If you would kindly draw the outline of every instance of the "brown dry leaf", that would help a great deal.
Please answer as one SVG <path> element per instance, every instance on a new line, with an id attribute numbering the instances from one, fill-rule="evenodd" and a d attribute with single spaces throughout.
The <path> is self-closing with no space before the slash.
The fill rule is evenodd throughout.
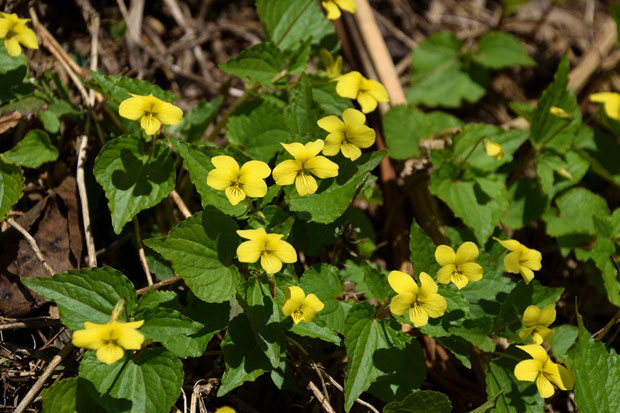
<path id="1" fill-rule="evenodd" d="M 15 112 L 8 113 L 0 117 L 0 134 L 5 132 L 10 129 L 16 126 L 21 118 L 22 118 L 22 114 L 17 111 L 13 111 Z"/>
<path id="2" fill-rule="evenodd" d="M 79 214 L 79 209 L 77 197 L 77 187 L 75 178 L 69 174 L 63 181 L 54 191 L 61 198 L 67 213 L 69 236 L 69 242 L 74 261 L 75 266 L 80 267 L 83 244 Z"/>

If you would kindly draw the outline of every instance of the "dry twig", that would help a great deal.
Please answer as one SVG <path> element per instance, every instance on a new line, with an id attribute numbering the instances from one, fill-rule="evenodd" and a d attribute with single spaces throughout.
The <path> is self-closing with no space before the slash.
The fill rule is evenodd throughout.
<path id="1" fill-rule="evenodd" d="M 33 250 L 36 256 L 39 260 L 48 273 L 49 273 L 52 277 L 55 273 L 43 255 L 37 244 L 35 239 L 20 225 L 16 221 L 9 217 L 6 222 L 21 233 L 28 242 Z"/>
<path id="2" fill-rule="evenodd" d="M 137 215 L 133 217 L 134 230 L 138 249 L 139 258 L 144 271 L 149 286 L 153 286 L 153 281 L 146 258 L 142 241 L 141 235 L 140 228 Z"/>

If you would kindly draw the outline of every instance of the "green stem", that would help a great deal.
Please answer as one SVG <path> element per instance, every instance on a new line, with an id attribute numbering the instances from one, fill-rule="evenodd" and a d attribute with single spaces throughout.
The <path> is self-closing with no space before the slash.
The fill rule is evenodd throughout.
<path id="1" fill-rule="evenodd" d="M 487 136 L 482 136 L 482 137 L 478 139 L 478 140 L 465 157 L 465 158 L 461 160 L 458 164 L 458 169 L 462 171 L 462 167 L 464 164 L 471 156 L 477 147 L 486 137 Z"/>
<path id="2" fill-rule="evenodd" d="M 304 7 L 303 7 L 294 19 L 287 28 L 284 33 L 280 39 L 276 44 L 276 46 L 280 46 L 280 45 L 289 33 L 292 28 L 314 0 L 308 0 Z"/>
<path id="3" fill-rule="evenodd" d="M 605 326 L 604 328 L 597 333 L 593 335 L 593 338 L 598 339 L 596 340 L 602 341 L 602 340 L 607 333 L 616 323 L 620 318 L 620 310 L 618 310 L 612 318 Z"/>
<path id="4" fill-rule="evenodd" d="M 236 109 L 249 99 L 250 95 L 250 92 L 255 89 L 252 87 L 245 90 L 244 94 L 237 99 L 233 104 L 225 113 L 219 121 L 218 121 L 213 129 L 206 139 L 207 142 L 213 142 L 217 137 L 225 125 L 230 116 L 234 113 Z"/>
<path id="5" fill-rule="evenodd" d="M 515 360 L 519 362 L 523 360 L 517 357 L 505 353 L 495 352 L 496 351 L 489 353 L 500 357 L 504 357 L 509 358 Z"/>

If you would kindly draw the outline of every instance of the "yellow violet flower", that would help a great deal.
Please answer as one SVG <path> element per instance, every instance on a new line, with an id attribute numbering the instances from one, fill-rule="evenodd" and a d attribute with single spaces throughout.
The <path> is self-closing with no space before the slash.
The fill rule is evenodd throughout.
<path id="1" fill-rule="evenodd" d="M 183 116 L 183 111 L 178 107 L 170 103 L 161 100 L 151 94 L 147 96 L 138 95 L 130 93 L 131 97 L 120 103 L 119 110 L 120 116 L 132 120 L 136 120 L 140 119 L 141 126 L 145 131 L 147 135 L 153 135 L 160 129 L 161 124 L 170 125 L 174 125 L 179 124 Z"/>
<path id="2" fill-rule="evenodd" d="M 446 284 L 453 282 L 459 290 L 467 285 L 469 281 L 474 282 L 480 280 L 483 275 L 483 270 L 481 266 L 473 261 L 477 259 L 479 255 L 478 247 L 472 242 L 464 242 L 458 249 L 456 253 L 450 246 L 445 245 L 441 245 L 436 248 L 435 255 L 435 259 L 442 267 L 437 273 L 437 279 L 439 283 Z"/>
<path id="3" fill-rule="evenodd" d="M 561 108 L 556 106 L 552 106 L 549 110 L 549 113 L 554 116 L 563 119 L 571 119 L 572 115 Z"/>
<path id="4" fill-rule="evenodd" d="M 613 92 L 601 92 L 599 93 L 591 94 L 589 98 L 591 102 L 602 103 L 606 114 L 610 118 L 616 120 L 620 120 L 620 94 Z"/>
<path id="5" fill-rule="evenodd" d="M 503 150 L 502 146 L 494 142 L 488 141 L 485 144 L 485 150 L 487 155 L 497 160 L 501 160 L 505 154 L 504 150 Z"/>
<path id="6" fill-rule="evenodd" d="M 237 255 L 240 262 L 251 263 L 257 262 L 260 258 L 262 268 L 269 274 L 273 274 L 279 271 L 282 267 L 282 263 L 293 263 L 297 261 L 297 255 L 295 250 L 292 245 L 287 242 L 282 240 L 283 235 L 279 234 L 267 234 L 264 228 L 247 230 L 237 230 L 237 234 L 241 237 L 250 240 L 241 243 L 237 249 Z"/>
<path id="7" fill-rule="evenodd" d="M 325 69 L 325 73 L 330 80 L 339 77 L 342 73 L 343 64 L 342 60 L 342 56 L 338 56 L 334 59 L 330 52 L 325 49 L 320 49 L 320 55 L 321 61 Z"/>
<path id="8" fill-rule="evenodd" d="M 532 359 L 519 362 L 514 369 L 515 376 L 518 380 L 523 381 L 536 382 L 539 394 L 544 398 L 550 397 L 555 393 L 554 384 L 561 390 L 571 390 L 574 386 L 574 379 L 572 375 L 565 366 L 552 362 L 545 350 L 539 345 L 531 344 L 533 345 L 516 346 L 530 355 Z"/>
<path id="9" fill-rule="evenodd" d="M 306 296 L 302 288 L 295 286 L 288 287 L 285 291 L 285 296 L 286 300 L 282 308 L 282 311 L 285 316 L 291 316 L 295 324 L 297 324 L 301 321 L 310 322 L 314 319 L 315 315 L 324 308 L 324 304 L 320 300 L 315 294 L 310 294 Z"/>
<path id="10" fill-rule="evenodd" d="M 350 13 L 355 13 L 356 9 L 356 5 L 354 0 L 323 0 L 321 3 L 323 7 L 327 13 L 327 18 L 330 20 L 335 20 L 341 18 L 341 9 Z"/>
<path id="11" fill-rule="evenodd" d="M 376 135 L 375 131 L 371 128 L 365 125 L 366 117 L 363 113 L 355 109 L 349 108 L 344 111 L 342 115 L 342 120 L 334 115 L 327 116 L 317 121 L 318 126 L 330 133 L 325 139 L 325 145 L 322 152 L 326 156 L 335 156 L 340 150 L 343 155 L 353 161 L 361 156 L 361 152 L 360 148 L 367 148 L 373 145 L 375 141 Z"/>
<path id="12" fill-rule="evenodd" d="M 124 355 L 124 350 L 140 350 L 144 341 L 144 336 L 136 330 L 142 326 L 144 320 L 129 322 L 122 322 L 116 321 L 122 309 L 122 302 L 116 305 L 109 322 L 104 324 L 98 324 L 90 322 L 84 322 L 84 329 L 75 331 L 72 338 L 72 342 L 74 346 L 93 350 L 97 350 L 96 357 L 102 362 L 106 364 L 111 364 L 121 359 Z"/>
<path id="13" fill-rule="evenodd" d="M 334 177 L 338 175 L 338 165 L 322 156 L 317 156 L 325 146 L 323 140 L 315 140 L 304 145 L 298 142 L 290 144 L 281 143 L 287 152 L 295 158 L 294 160 L 286 160 L 277 165 L 272 172 L 273 177 L 277 185 L 281 186 L 295 184 L 298 193 L 302 196 L 315 193 L 318 187 L 318 185 L 312 174 L 321 179 Z"/>
<path id="14" fill-rule="evenodd" d="M 214 412 L 217 413 L 236 413 L 236 410 L 231 407 L 227 406 L 224 406 L 219 408 Z"/>
<path id="15" fill-rule="evenodd" d="M 523 315 L 523 320 L 526 326 L 526 328 L 519 331 L 519 336 L 523 339 L 531 335 L 535 343 L 540 346 L 545 340 L 546 341 L 553 335 L 553 331 L 547 327 L 555 321 L 556 315 L 556 311 L 553 305 L 549 305 L 542 309 L 534 305 L 530 305 L 526 309 Z"/>
<path id="16" fill-rule="evenodd" d="M 236 205 L 247 197 L 261 198 L 267 193 L 267 186 L 264 180 L 271 174 L 271 170 L 265 162 L 253 160 L 245 163 L 240 168 L 235 159 L 229 156 L 223 155 L 211 158 L 211 162 L 216 167 L 207 175 L 207 184 L 211 187 L 217 190 L 223 190 L 230 203 Z"/>
<path id="17" fill-rule="evenodd" d="M 356 71 L 352 71 L 337 78 L 336 92 L 342 97 L 357 100 L 361 107 L 363 113 L 368 113 L 374 111 L 377 106 L 377 102 L 388 102 L 389 98 L 386 90 L 382 84 L 377 81 L 366 78 Z"/>
<path id="18" fill-rule="evenodd" d="M 533 271 L 538 271 L 542 266 L 541 264 L 542 256 L 540 252 L 534 249 L 530 249 L 519 242 L 511 239 L 502 241 L 494 237 L 492 238 L 497 241 L 505 248 L 511 251 L 504 258 L 504 266 L 506 272 L 517 274 L 521 274 L 527 285 L 534 277 Z"/>
<path id="19" fill-rule="evenodd" d="M 427 324 L 429 317 L 434 318 L 441 317 L 445 312 L 447 308 L 447 303 L 444 297 L 437 293 L 438 289 L 437 285 L 429 275 L 424 272 L 420 272 L 420 288 L 416 283 L 412 277 L 405 273 L 398 271 L 392 271 L 388 276 L 388 281 L 391 287 L 397 294 L 392 300 L 390 304 L 390 311 L 394 314 L 403 316 L 408 310 L 410 319 L 415 327 L 421 327 Z"/>
<path id="20" fill-rule="evenodd" d="M 39 49 L 37 35 L 25 24 L 31 20 L 29 19 L 23 19 L 18 17 L 17 14 L 0 13 L 0 39 L 4 39 L 4 44 L 8 54 L 13 57 L 19 56 L 22 51 L 21 45 L 22 45 L 30 49 Z"/>

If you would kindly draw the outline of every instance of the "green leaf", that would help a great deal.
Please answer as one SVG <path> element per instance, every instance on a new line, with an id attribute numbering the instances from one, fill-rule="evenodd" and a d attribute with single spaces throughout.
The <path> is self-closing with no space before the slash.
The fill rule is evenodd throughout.
<path id="1" fill-rule="evenodd" d="M 555 75 L 554 81 L 544 92 L 538 103 L 534 112 L 531 124 L 530 136 L 534 145 L 543 145 L 551 140 L 561 131 L 566 131 L 581 123 L 581 113 L 573 92 L 567 89 L 568 81 L 568 75 L 570 68 L 568 58 L 566 55 L 561 62 Z M 559 118 L 550 114 L 549 111 L 552 106 L 558 107 L 564 110 L 573 116 L 572 120 Z"/>
<path id="2" fill-rule="evenodd" d="M 236 255 L 236 248 L 239 243 L 239 238 L 235 232 L 238 228 L 235 221 L 214 208 L 208 206 L 204 211 L 196 214 L 174 227 L 165 238 L 148 239 L 143 242 L 170 261 L 177 275 L 181 276 L 195 295 L 202 300 L 208 302 L 223 302 L 227 300 L 233 295 L 240 280 L 240 275 L 238 269 L 230 263 Z"/>
<path id="3" fill-rule="evenodd" d="M 158 143 L 148 152 L 142 139 L 131 135 L 123 135 L 106 143 L 96 158 L 93 170 L 96 180 L 104 188 L 112 216 L 112 221 L 115 233 L 119 234 L 125 224 L 141 211 L 156 205 L 167 196 L 174 189 L 176 174 L 173 161 L 166 144 Z"/>
<path id="4" fill-rule="evenodd" d="M 486 413 L 490 411 L 496 407 L 497 400 L 499 397 L 503 392 L 504 391 L 500 391 L 486 402 L 481 405 L 475 409 L 470 411 L 469 413 Z"/>
<path id="5" fill-rule="evenodd" d="M 33 85 L 28 82 L 28 72 L 27 59 L 25 55 L 21 54 L 15 57 L 9 56 L 5 49 L 4 42 L 1 42 L 0 47 L 0 103 L 4 103 L 16 98 L 30 94 L 34 89 Z"/>
<path id="6" fill-rule="evenodd" d="M 274 79 L 283 69 L 285 65 L 284 57 L 280 50 L 272 43 L 260 43 L 243 50 L 239 55 L 229 60 L 228 62 L 220 64 L 219 67 L 223 72 L 234 75 L 242 79 L 268 86 L 273 84 Z"/>
<path id="7" fill-rule="evenodd" d="M 179 359 L 170 352 L 162 348 L 158 347 L 143 350 L 131 357 L 125 358 L 111 365 L 107 365 L 97 360 L 94 351 L 86 351 L 80 365 L 80 372 L 79 377 L 91 382 L 102 397 L 111 397 L 125 401 L 124 408 L 107 406 L 106 410 L 118 413 L 130 412 L 135 413 L 142 412 L 167 413 L 178 398 L 183 382 L 183 366 Z"/>
<path id="8" fill-rule="evenodd" d="M 616 140 L 599 129 L 595 129 L 582 127 L 579 133 L 575 136 L 575 145 L 579 148 L 578 152 L 583 158 L 587 159 L 592 166 L 593 171 L 605 178 L 620 185 L 620 166 L 617 161 L 620 157 L 620 145 Z"/>
<path id="9" fill-rule="evenodd" d="M 130 97 L 130 93 L 140 95 L 147 95 L 152 94 L 158 98 L 170 102 L 174 101 L 177 97 L 174 93 L 162 90 L 160 87 L 149 82 L 123 76 L 103 75 L 95 71 L 91 71 L 91 77 L 84 83 L 89 87 L 103 94 L 107 98 L 119 103 Z"/>
<path id="10" fill-rule="evenodd" d="M 434 243 L 431 239 L 418 224 L 415 218 L 414 218 L 411 225 L 410 232 L 410 239 L 409 243 L 410 251 L 410 258 L 413 265 L 414 272 L 419 275 L 422 272 L 426 272 L 429 274 L 436 274 L 440 267 L 434 258 L 436 247 Z"/>
<path id="11" fill-rule="evenodd" d="M 548 200 L 537 180 L 524 178 L 512 182 L 508 188 L 509 207 L 501 221 L 510 228 L 519 229 L 540 218 L 546 209 Z"/>
<path id="12" fill-rule="evenodd" d="M 431 337 L 446 337 L 451 335 L 452 328 L 461 326 L 464 320 L 469 317 L 470 312 L 468 303 L 463 296 L 461 292 L 447 285 L 439 285 L 438 293 L 446 299 L 448 305 L 445 314 L 438 318 L 429 318 L 428 324 L 419 328 L 422 333 Z M 412 325 L 407 315 L 407 318 L 402 320 Z"/>
<path id="13" fill-rule="evenodd" d="M 422 156 L 422 152 L 419 147 L 419 144 L 422 139 L 428 139 L 439 132 L 448 129 L 459 128 L 463 125 L 459 119 L 445 113 L 437 111 L 428 113 L 424 113 L 412 105 L 397 105 L 391 107 L 383 118 L 383 128 L 388 149 L 389 156 L 394 159 L 404 159 Z"/>
<path id="14" fill-rule="evenodd" d="M 490 399 L 500 394 L 497 398 L 494 412 L 501 413 L 512 413 L 516 412 L 525 413 L 541 413 L 545 405 L 545 401 L 539 395 L 536 387 L 534 383 L 517 380 L 514 374 L 514 368 L 518 361 L 511 358 L 504 357 L 491 360 L 487 363 L 486 370 L 486 388 L 487 394 Z M 511 347 L 506 353 L 522 359 L 525 354 L 521 351 Z"/>
<path id="15" fill-rule="evenodd" d="M 536 171 L 537 177 L 543 191 L 551 198 L 561 191 L 579 182 L 585 174 L 590 166 L 589 161 L 580 154 L 569 150 L 560 155 L 546 151 L 538 155 L 535 159 Z M 566 178 L 566 172 L 571 175 Z"/>
<path id="16" fill-rule="evenodd" d="M 43 125 L 44 129 L 53 134 L 58 134 L 60 130 L 60 126 L 61 118 L 66 117 L 70 117 L 75 119 L 79 119 L 84 115 L 69 102 L 62 100 L 49 104 L 46 109 L 46 110 L 39 112 L 38 115 Z"/>
<path id="17" fill-rule="evenodd" d="M 109 321 L 113 308 L 119 300 L 124 299 L 126 312 L 131 316 L 136 305 L 136 293 L 132 284 L 121 272 L 109 267 L 103 267 L 69 271 L 61 274 L 57 274 L 52 277 L 25 279 L 21 280 L 25 285 L 48 300 L 56 302 L 60 315 L 61 321 L 70 329 L 75 330 L 82 329 L 85 321 L 97 323 L 105 323 Z"/>
<path id="18" fill-rule="evenodd" d="M 455 335 L 465 339 L 479 349 L 485 352 L 491 352 L 495 350 L 495 343 L 489 336 L 490 333 L 493 326 L 493 321 L 491 317 L 487 316 L 483 316 L 474 320 L 469 319 L 463 321 L 461 326 L 456 326 L 450 329 L 450 332 Z"/>
<path id="19" fill-rule="evenodd" d="M 318 136 L 322 136 L 326 133 L 318 127 L 317 122 L 322 116 L 322 112 L 319 106 L 314 100 L 309 77 L 303 74 L 297 86 L 290 89 L 289 103 L 285 110 L 285 116 L 289 130 L 295 136 L 295 140 L 304 143 L 313 140 Z"/>
<path id="20" fill-rule="evenodd" d="M 553 334 L 549 339 L 548 343 L 555 359 L 560 361 L 564 361 L 568 359 L 568 351 L 574 343 L 578 335 L 578 328 L 572 325 L 562 325 L 552 328 Z"/>
<path id="21" fill-rule="evenodd" d="M 404 342 L 396 323 L 392 320 L 385 319 L 381 321 L 374 319 L 375 308 L 367 302 L 363 302 L 354 306 L 350 311 L 345 322 L 345 329 L 344 334 L 348 360 L 345 370 L 346 376 L 344 385 L 345 409 L 348 412 L 359 395 L 368 389 L 370 385 L 382 375 L 380 357 L 395 346 L 402 347 Z"/>
<path id="22" fill-rule="evenodd" d="M 347 313 L 350 306 L 338 300 L 343 291 L 343 286 L 342 281 L 339 275 L 339 271 L 336 267 L 326 264 L 320 264 L 312 267 L 305 271 L 300 281 L 300 286 L 306 294 L 314 293 L 325 305 L 323 310 L 318 313 L 315 319 L 315 323 L 319 324 L 323 321 L 327 327 L 338 332 L 342 332 L 344 328 L 344 321 Z"/>
<path id="23" fill-rule="evenodd" d="M 453 154 L 459 154 L 459 159 L 464 159 L 471 151 L 471 154 L 465 163 L 471 167 L 487 171 L 495 170 L 499 167 L 512 161 L 514 152 L 528 139 L 528 131 L 510 130 L 504 130 L 500 128 L 485 124 L 468 124 L 463 127 L 462 132 L 454 137 L 454 142 L 452 150 Z M 485 149 L 485 142 L 491 141 L 501 145 L 504 150 L 505 154 L 499 161 L 487 155 Z"/>
<path id="24" fill-rule="evenodd" d="M 594 235 L 593 215 L 609 215 L 610 211 L 604 198 L 591 192 L 584 188 L 573 188 L 556 198 L 557 212 L 550 211 L 544 217 L 547 227 L 547 233 L 554 237 L 580 233 Z"/>
<path id="25" fill-rule="evenodd" d="M 315 50 L 321 47 L 329 49 L 337 42 L 333 25 L 325 17 L 318 4 L 307 0 L 290 0 L 285 2 L 278 0 L 257 0 L 256 7 L 265 36 L 265 38 L 275 43 L 283 50 L 295 49 L 309 38 L 312 38 L 312 45 Z"/>
<path id="26" fill-rule="evenodd" d="M 91 382 L 79 377 L 74 377 L 58 381 L 42 392 L 43 402 L 42 413 L 78 413 L 86 411 L 93 413 L 106 413 L 106 409 L 102 406 L 107 406 L 109 411 L 122 411 L 130 408 L 131 402 L 125 399 L 115 399 L 107 395 L 100 396 Z"/>
<path id="27" fill-rule="evenodd" d="M 331 114 L 339 116 L 348 108 L 352 107 L 351 100 L 339 96 L 336 91 L 336 87 L 334 82 L 326 82 L 323 80 L 317 80 L 317 83 L 312 86 L 312 93 L 314 101 L 319 104 L 321 108 L 327 115 Z M 313 81 L 317 78 L 312 77 Z"/>
<path id="28" fill-rule="evenodd" d="M 466 340 L 461 337 L 454 335 L 450 335 L 452 336 L 437 337 L 436 341 L 451 352 L 466 368 L 471 369 L 471 365 L 470 356 L 472 345 Z"/>
<path id="29" fill-rule="evenodd" d="M 463 100 L 475 104 L 485 93 L 485 88 L 477 83 L 463 70 L 462 63 L 459 59 L 463 43 L 450 32 L 441 32 L 432 35 L 419 44 L 412 54 L 412 81 L 407 93 L 407 102 L 414 104 L 421 103 L 430 107 L 440 106 L 451 107 L 459 107 Z"/>
<path id="30" fill-rule="evenodd" d="M 215 168 L 210 161 L 212 157 L 220 155 L 228 155 L 236 158 L 238 163 L 243 164 L 247 158 L 239 156 L 236 152 L 228 151 L 226 149 L 215 147 L 198 147 L 194 145 L 174 139 L 170 139 L 176 151 L 178 151 L 184 162 L 184 166 L 189 173 L 190 178 L 201 198 L 203 208 L 211 205 L 228 214 L 234 216 L 240 216 L 244 215 L 248 208 L 247 203 L 240 203 L 233 207 L 226 197 L 224 191 L 217 191 L 206 184 L 208 173 Z"/>
<path id="31" fill-rule="evenodd" d="M 494 174 L 480 175 L 471 175 L 466 173 L 464 179 L 457 180 L 437 171 L 431 176 L 430 191 L 448 205 L 455 215 L 462 219 L 464 223 L 473 230 L 479 244 L 485 243 L 493 231 L 495 226 L 508 208 L 509 204 L 506 187 L 500 178 Z"/>
<path id="32" fill-rule="evenodd" d="M 268 205 L 259 212 L 261 213 L 252 215 L 248 220 L 248 224 L 250 227 L 255 229 L 260 228 L 264 228 L 269 233 L 275 233 L 282 234 L 286 240 L 289 235 L 295 220 L 293 215 L 290 214 L 281 208 L 275 205 Z"/>
<path id="33" fill-rule="evenodd" d="M 478 49 L 473 55 L 473 59 L 478 63 L 486 67 L 493 69 L 500 69 L 512 66 L 536 66 L 535 61 L 529 57 L 525 49 L 518 39 L 509 33 L 503 32 L 489 31 L 482 36 L 478 41 Z"/>
<path id="34" fill-rule="evenodd" d="M 285 338 L 280 323 L 280 312 L 278 306 L 271 296 L 268 285 L 262 282 L 255 277 L 254 276 L 239 286 L 236 297 L 250 323 L 252 332 L 259 347 L 265 354 L 274 368 L 278 367 L 280 363 L 280 355 L 286 344 Z"/>
<path id="35" fill-rule="evenodd" d="M 173 302 L 177 299 L 177 294 L 173 291 L 163 291 L 151 289 L 142 295 L 137 304 L 135 311 L 137 312 L 141 312 L 149 309 L 156 308 L 162 304 L 166 303 Z"/>
<path id="36" fill-rule="evenodd" d="M 209 124 L 213 121 L 222 105 L 224 100 L 222 96 L 218 96 L 210 101 L 201 100 L 197 105 L 192 108 L 190 112 L 186 113 L 178 125 L 170 126 L 168 130 L 171 132 L 178 133 L 182 139 L 192 143 L 195 142 L 200 141 Z"/>
<path id="37" fill-rule="evenodd" d="M 271 102 L 264 99 L 257 99 L 240 106 L 227 121 L 226 136 L 229 142 L 234 145 L 254 159 L 269 162 L 277 152 L 282 150 L 281 142 L 289 142 L 291 138 L 291 133 L 287 127 L 285 117 L 281 109 Z"/>
<path id="38" fill-rule="evenodd" d="M 620 411 L 620 390 L 617 385 L 620 381 L 620 357 L 613 348 L 607 348 L 602 342 L 592 339 L 591 334 L 584 326 L 582 318 L 578 314 L 579 330 L 578 338 L 573 348 L 569 351 L 568 356 L 572 362 L 576 383 L 574 392 L 575 396 L 575 402 L 582 412 L 611 412 Z"/>
<path id="39" fill-rule="evenodd" d="M 23 139 L 12 149 L 2 154 L 3 159 L 16 164 L 30 168 L 37 168 L 42 164 L 47 162 L 54 161 L 58 158 L 58 151 L 56 147 L 52 145 L 48 135 L 43 131 L 38 129 L 34 129 L 29 131 Z"/>
<path id="40" fill-rule="evenodd" d="M 144 323 L 139 331 L 144 334 L 146 340 L 160 342 L 169 350 L 179 357 L 185 357 L 185 352 L 181 350 L 181 354 L 177 354 L 175 345 L 168 346 L 168 342 L 175 340 L 180 336 L 188 336 L 196 333 L 205 326 L 187 317 L 178 311 L 168 308 L 153 308 L 145 312 L 144 317 Z"/>
<path id="41" fill-rule="evenodd" d="M 271 364 L 261 349 L 260 344 L 256 340 L 253 334 L 248 334 L 252 327 L 249 320 L 245 314 L 240 314 L 230 321 L 230 324 L 226 334 L 221 344 L 226 367 L 217 396 L 220 397 L 247 381 L 253 381 L 260 376 L 271 369 Z"/>
<path id="42" fill-rule="evenodd" d="M 597 234 L 597 238 L 592 248 L 592 258 L 599 270 L 603 279 L 603 284 L 607 293 L 607 296 L 610 302 L 619 307 L 620 307 L 620 280 L 618 280 L 618 272 L 611 257 L 616 255 L 616 247 L 614 242 Z"/>
<path id="43" fill-rule="evenodd" d="M 377 151 L 364 154 L 354 163 L 347 159 L 340 157 L 339 174 L 336 178 L 321 180 L 317 192 L 311 195 L 300 196 L 294 188 L 287 188 L 286 195 L 286 201 L 291 211 L 297 212 L 299 216 L 306 220 L 321 223 L 330 223 L 342 215 L 349 206 L 357 189 L 367 174 L 376 167 L 385 155 L 386 151 Z"/>
<path id="44" fill-rule="evenodd" d="M 422 390 L 418 390 L 409 395 L 401 401 L 396 401 L 388 404 L 383 408 L 383 413 L 450 413 L 452 410 L 452 406 L 448 397 L 442 393 L 434 391 Z"/>
<path id="45" fill-rule="evenodd" d="M 19 166 L 6 162 L 2 159 L 0 159 L 0 220 L 4 220 L 6 215 L 22 196 L 24 185 L 24 179 L 22 170 Z"/>
<path id="46" fill-rule="evenodd" d="M 369 265 L 363 265 L 364 273 L 364 282 L 368 288 L 368 295 L 382 302 L 394 293 L 388 282 L 388 277 L 386 273 Z"/>

